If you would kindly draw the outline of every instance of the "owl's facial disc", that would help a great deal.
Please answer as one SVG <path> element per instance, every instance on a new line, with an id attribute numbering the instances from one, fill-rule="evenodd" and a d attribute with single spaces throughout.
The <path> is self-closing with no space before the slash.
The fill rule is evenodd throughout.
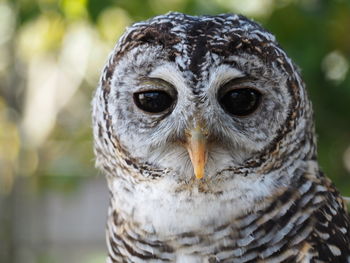
<path id="1" fill-rule="evenodd" d="M 251 56 L 232 56 L 224 60 L 214 55 L 211 63 L 203 70 L 201 79 L 195 83 L 189 71 L 182 71 L 179 62 L 165 60 L 164 49 L 160 46 L 141 45 L 138 49 L 129 51 L 119 60 L 114 72 L 108 105 L 113 129 L 112 133 L 130 156 L 141 165 L 153 166 L 156 172 L 165 169 L 164 178 L 172 178 L 182 184 L 200 178 L 213 181 L 232 176 L 231 170 L 236 167 L 242 167 L 247 160 L 254 158 L 273 141 L 281 125 L 287 117 L 290 100 L 287 89 L 286 75 L 276 75 L 267 70 L 263 61 L 257 59 L 253 64 Z M 280 96 L 282 91 L 287 96 Z"/>

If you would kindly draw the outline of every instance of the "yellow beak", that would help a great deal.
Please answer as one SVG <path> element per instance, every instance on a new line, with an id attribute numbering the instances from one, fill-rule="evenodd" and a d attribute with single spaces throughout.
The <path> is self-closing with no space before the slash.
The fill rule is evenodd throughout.
<path id="1" fill-rule="evenodd" d="M 205 171 L 205 166 L 207 159 L 206 142 L 206 138 L 202 130 L 199 126 L 198 126 L 188 132 L 187 136 L 187 140 L 186 147 L 189 153 L 189 154 L 192 164 L 194 171 L 194 173 L 197 179 L 201 179 L 204 175 Z"/>

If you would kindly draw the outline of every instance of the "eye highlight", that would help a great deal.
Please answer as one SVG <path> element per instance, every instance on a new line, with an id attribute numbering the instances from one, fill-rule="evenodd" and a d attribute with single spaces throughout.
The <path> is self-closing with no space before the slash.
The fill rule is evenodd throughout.
<path id="1" fill-rule="evenodd" d="M 134 101 L 137 107 L 146 112 L 151 113 L 159 113 L 164 111 L 172 106 L 175 100 L 171 95 L 164 91 L 160 90 L 149 90 L 151 91 L 146 91 L 134 93 L 133 98 L 134 96 Z"/>
<path id="2" fill-rule="evenodd" d="M 223 109 L 229 113 L 235 116 L 246 116 L 254 112 L 258 107 L 261 101 L 261 93 L 255 89 L 249 88 L 239 88 L 237 89 L 233 89 L 228 91 L 219 98 L 219 102 Z"/>

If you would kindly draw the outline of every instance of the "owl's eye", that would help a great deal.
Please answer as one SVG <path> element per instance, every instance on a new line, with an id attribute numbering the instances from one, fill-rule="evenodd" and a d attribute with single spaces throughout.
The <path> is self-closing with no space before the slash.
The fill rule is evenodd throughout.
<path id="1" fill-rule="evenodd" d="M 219 100 L 222 107 L 229 113 L 236 116 L 244 116 L 248 115 L 252 113 L 256 110 L 260 103 L 261 99 L 261 93 L 255 89 L 249 88 L 242 88 L 230 90 L 223 95 Z"/>
<path id="2" fill-rule="evenodd" d="M 159 90 L 156 90 L 152 91 L 146 91 L 142 92 L 134 93 L 134 100 L 137 107 L 144 111 L 151 113 L 159 113 L 164 111 L 170 107 L 171 107 L 175 99 L 170 95 L 167 92 Z"/>

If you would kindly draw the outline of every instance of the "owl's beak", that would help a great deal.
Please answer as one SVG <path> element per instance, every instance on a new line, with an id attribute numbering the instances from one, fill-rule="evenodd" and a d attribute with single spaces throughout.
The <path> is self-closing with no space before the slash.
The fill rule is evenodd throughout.
<path id="1" fill-rule="evenodd" d="M 198 126 L 188 131 L 187 136 L 187 140 L 186 147 L 189 153 L 190 158 L 193 166 L 194 172 L 195 175 L 197 179 L 201 179 L 204 175 L 205 169 L 205 165 L 207 160 L 206 141 L 206 137 L 200 126 Z"/>

